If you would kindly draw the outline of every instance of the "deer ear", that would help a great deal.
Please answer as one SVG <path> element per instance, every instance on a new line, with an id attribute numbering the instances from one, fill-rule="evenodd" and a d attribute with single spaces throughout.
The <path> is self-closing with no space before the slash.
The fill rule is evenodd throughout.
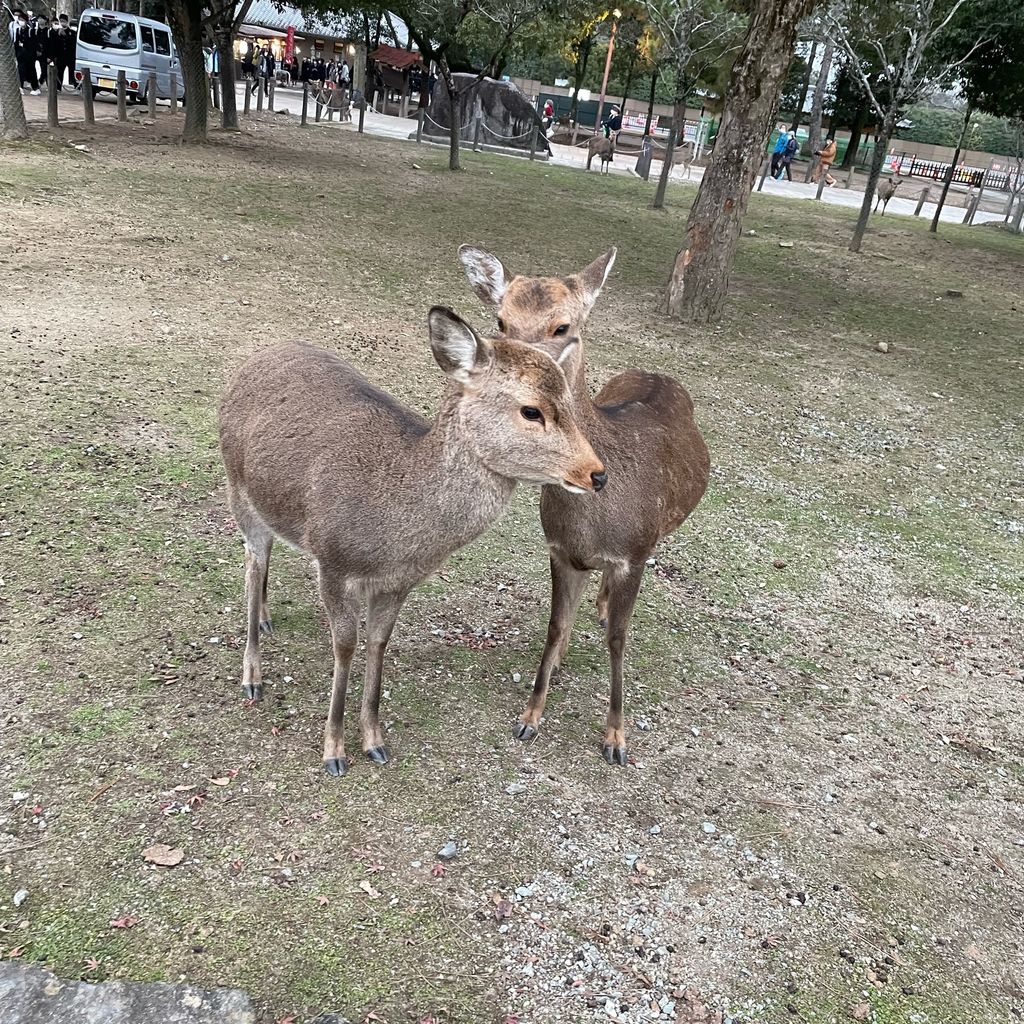
<path id="1" fill-rule="evenodd" d="M 596 259 L 586 267 L 576 276 L 581 286 L 584 300 L 586 304 L 588 313 L 598 297 L 610 273 L 616 259 L 617 249 L 613 246 L 609 251 Z"/>
<path id="2" fill-rule="evenodd" d="M 473 289 L 485 304 L 496 307 L 500 305 L 507 288 L 508 276 L 504 266 L 495 256 L 481 249 L 468 245 L 461 245 L 458 251 L 459 257 L 464 267 L 466 275 Z"/>
<path id="3" fill-rule="evenodd" d="M 445 307 L 435 306 L 429 311 L 428 322 L 431 347 L 435 359 L 444 372 L 461 383 L 465 383 L 474 371 L 482 369 L 490 363 L 492 352 L 489 342 L 479 336 L 470 325 L 451 310 Z"/>

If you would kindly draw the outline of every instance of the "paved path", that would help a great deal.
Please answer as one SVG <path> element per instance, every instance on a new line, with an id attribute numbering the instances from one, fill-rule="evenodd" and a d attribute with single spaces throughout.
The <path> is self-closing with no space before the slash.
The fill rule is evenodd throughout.
<path id="1" fill-rule="evenodd" d="M 363 130 L 373 135 L 406 141 L 415 129 L 415 120 L 367 111 Z M 768 177 L 762 193 L 794 200 L 815 201 L 816 185 L 799 181 L 776 181 Z M 913 216 L 922 184 L 907 179 L 904 186 L 908 197 L 895 196 L 888 205 L 886 215 Z M 586 169 L 586 146 L 573 147 L 553 144 L 551 162 L 557 165 Z M 838 185 L 824 190 L 822 199 L 825 203 L 859 209 L 863 199 L 863 192 Z M 301 90 L 277 88 L 275 102 L 276 111 L 294 116 L 301 115 Z M 65 91 L 61 97 L 62 118 L 81 120 L 81 96 Z M 39 97 L 25 97 L 26 112 L 32 122 L 46 121 L 46 95 Z M 636 158 L 634 154 L 619 153 L 611 172 L 632 177 Z M 703 168 L 693 167 L 688 180 L 681 166 L 673 167 L 670 181 L 698 185 L 703 175 Z M 116 108 L 112 100 L 98 97 L 95 106 L 97 118 L 116 118 Z M 946 206 L 939 219 L 946 223 L 961 223 L 965 212 L 961 206 Z M 978 210 L 974 223 L 1003 220 L 1003 213 Z M 322 121 L 321 125 L 343 131 L 354 131 L 358 114 L 353 110 L 353 122 L 349 124 Z M 936 203 L 925 203 L 921 216 L 930 221 L 936 208 Z M 243 110 L 244 84 L 237 87 L 238 109 Z M 315 107 L 311 101 L 307 115 L 312 121 Z M 655 163 L 652 173 L 656 173 L 660 165 Z M 250 109 L 255 111 L 255 96 Z M 143 108 L 130 108 L 138 113 Z M 593 169 L 588 173 L 599 173 Z"/>

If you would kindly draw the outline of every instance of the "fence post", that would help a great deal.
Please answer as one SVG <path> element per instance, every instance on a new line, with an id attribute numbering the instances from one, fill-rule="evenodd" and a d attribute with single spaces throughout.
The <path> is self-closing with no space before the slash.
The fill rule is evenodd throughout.
<path id="1" fill-rule="evenodd" d="M 770 166 L 770 156 L 766 155 L 763 162 L 762 169 L 759 182 L 757 187 L 757 191 L 762 191 Z"/>
<path id="2" fill-rule="evenodd" d="M 853 160 L 847 174 L 845 185 L 846 190 L 847 189 L 851 188 L 852 182 L 855 172 L 855 167 L 856 161 Z"/>
<path id="3" fill-rule="evenodd" d="M 116 84 L 118 120 L 122 122 L 127 122 L 126 89 L 126 73 L 122 68 L 117 75 L 117 86 Z"/>
<path id="4" fill-rule="evenodd" d="M 155 119 L 156 115 L 157 87 L 157 76 L 156 72 L 150 72 L 148 78 L 147 91 L 148 111 L 151 118 Z"/>
<path id="5" fill-rule="evenodd" d="M 419 145 L 422 141 L 422 135 L 424 126 L 425 108 L 421 106 L 418 110 L 417 119 L 416 141 Z"/>
<path id="6" fill-rule="evenodd" d="M 257 112 L 262 112 L 263 108 L 264 94 L 264 89 L 266 86 L 266 78 L 257 79 L 256 90 L 257 88 Z"/>
<path id="7" fill-rule="evenodd" d="M 245 86 L 244 107 L 243 113 L 247 116 L 250 112 L 252 90 L 252 79 L 247 77 Z"/>
<path id="8" fill-rule="evenodd" d="M 83 99 L 85 124 L 95 124 L 94 105 L 94 99 L 90 69 L 84 67 L 82 74 L 81 90 Z"/>
<path id="9" fill-rule="evenodd" d="M 365 94 L 364 93 L 359 107 L 358 128 L 358 133 L 362 134 L 364 131 L 364 121 L 366 106 Z"/>
<path id="10" fill-rule="evenodd" d="M 303 89 L 301 113 L 301 119 L 300 126 L 307 126 L 308 109 L 308 82 L 303 82 Z"/>
<path id="11" fill-rule="evenodd" d="M 980 188 L 971 200 L 968 206 L 961 224 L 968 225 L 972 223 L 978 207 L 982 193 Z"/>
<path id="12" fill-rule="evenodd" d="M 815 199 L 820 200 L 829 175 L 829 168 L 819 167 L 820 172 L 816 192 Z"/>
<path id="13" fill-rule="evenodd" d="M 47 98 L 48 126 L 56 129 L 59 125 L 57 79 L 57 73 L 55 65 L 49 64 L 47 67 Z"/>
<path id="14" fill-rule="evenodd" d="M 928 186 L 922 189 L 917 205 L 914 212 L 914 216 L 916 217 L 920 216 L 925 202 L 926 202 L 930 193 L 930 187 Z"/>
<path id="15" fill-rule="evenodd" d="M 320 96 L 320 93 L 319 91 L 315 100 L 315 121 L 317 122 L 321 121 L 322 107 Z"/>
<path id="16" fill-rule="evenodd" d="M 172 71 L 169 75 L 170 109 L 171 114 L 176 114 L 178 106 L 177 89 L 177 74 Z"/>
<path id="17" fill-rule="evenodd" d="M 986 186 L 986 179 L 992 170 L 995 162 L 994 160 L 990 162 L 989 171 L 983 171 L 976 196 L 973 203 L 970 208 L 968 215 L 963 222 L 967 224 L 972 224 L 976 213 L 980 205 L 981 198 Z"/>
<path id="18" fill-rule="evenodd" d="M 373 94 L 372 106 L 375 112 L 381 113 L 385 112 L 379 109 L 379 98 L 381 94 L 379 90 L 375 90 Z"/>
<path id="19" fill-rule="evenodd" d="M 529 160 L 535 161 L 538 142 L 538 138 L 539 128 L 537 124 L 534 124 L 531 137 L 530 154 Z"/>
<path id="20" fill-rule="evenodd" d="M 268 85 L 269 89 L 268 102 L 267 107 L 269 112 L 273 113 L 275 109 L 275 96 L 276 78 L 274 77 L 270 77 Z"/>
<path id="21" fill-rule="evenodd" d="M 477 97 L 474 107 L 474 135 L 472 148 L 474 152 L 479 152 L 482 120 L 479 97 Z M 451 112 L 455 117 L 455 111 Z"/>
<path id="22" fill-rule="evenodd" d="M 214 110 L 220 110 L 220 97 L 219 76 L 211 74 L 210 78 L 211 96 L 212 105 Z"/>

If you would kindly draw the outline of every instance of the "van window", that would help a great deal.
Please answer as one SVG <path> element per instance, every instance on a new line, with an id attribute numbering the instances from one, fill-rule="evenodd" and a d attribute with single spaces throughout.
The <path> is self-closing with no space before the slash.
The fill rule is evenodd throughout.
<path id="1" fill-rule="evenodd" d="M 79 40 L 84 44 L 105 49 L 126 50 L 134 50 L 139 46 L 135 22 L 122 19 L 113 14 L 83 16 L 79 28 Z"/>
<path id="2" fill-rule="evenodd" d="M 156 52 L 161 55 L 170 56 L 171 52 L 170 41 L 170 37 L 168 32 L 158 29 L 154 29 L 154 33 L 156 44 Z"/>
<path id="3" fill-rule="evenodd" d="M 142 48 L 143 52 L 154 53 L 153 31 L 147 26 L 140 26 L 142 41 Z"/>

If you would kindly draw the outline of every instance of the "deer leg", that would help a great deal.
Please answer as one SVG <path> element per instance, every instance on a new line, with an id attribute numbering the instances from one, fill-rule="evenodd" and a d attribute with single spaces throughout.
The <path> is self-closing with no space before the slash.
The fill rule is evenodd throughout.
<path id="1" fill-rule="evenodd" d="M 260 650 L 261 599 L 265 582 L 265 577 L 273 535 L 266 527 L 254 520 L 247 524 L 245 531 L 245 592 L 247 612 L 247 637 L 243 663 L 242 691 L 246 699 L 259 700 L 262 696 L 262 676 Z"/>
<path id="2" fill-rule="evenodd" d="M 320 589 L 331 630 L 334 661 L 331 698 L 325 729 L 323 760 L 324 770 L 332 776 L 343 776 L 349 767 L 344 745 L 344 715 L 347 686 L 358 633 L 358 604 L 346 590 L 343 581 L 329 582 L 321 570 Z"/>
<path id="3" fill-rule="evenodd" d="M 611 575 L 609 583 L 607 642 L 611 667 L 611 694 L 602 749 L 603 758 L 609 763 L 625 766 L 627 757 L 623 712 L 623 664 L 626 636 L 643 575 L 644 563 L 637 566 L 631 566 L 622 574 Z"/>
<path id="4" fill-rule="evenodd" d="M 608 605 L 609 593 L 609 573 L 606 569 L 602 576 L 600 588 L 596 601 L 596 607 L 599 625 L 603 628 L 607 626 Z"/>
<path id="5" fill-rule="evenodd" d="M 363 749 L 370 760 L 379 765 L 387 763 L 392 757 L 385 743 L 379 720 L 379 707 L 384 655 L 400 611 L 408 593 L 408 589 L 396 592 L 373 594 L 370 599 L 367 616 L 366 666 L 360 723 Z"/>
<path id="6" fill-rule="evenodd" d="M 544 710 L 551 677 L 567 650 L 573 622 L 589 577 L 589 571 L 579 571 L 553 557 L 550 562 L 552 579 L 552 601 L 546 643 L 535 679 L 534 688 L 515 731 L 516 737 L 523 741 L 531 739 L 537 735 Z"/>
<path id="7" fill-rule="evenodd" d="M 264 567 L 260 611 L 260 616 L 259 629 L 261 633 L 272 633 L 273 627 L 268 602 L 268 592 L 269 564 L 272 541 L 267 544 L 266 562 Z"/>

